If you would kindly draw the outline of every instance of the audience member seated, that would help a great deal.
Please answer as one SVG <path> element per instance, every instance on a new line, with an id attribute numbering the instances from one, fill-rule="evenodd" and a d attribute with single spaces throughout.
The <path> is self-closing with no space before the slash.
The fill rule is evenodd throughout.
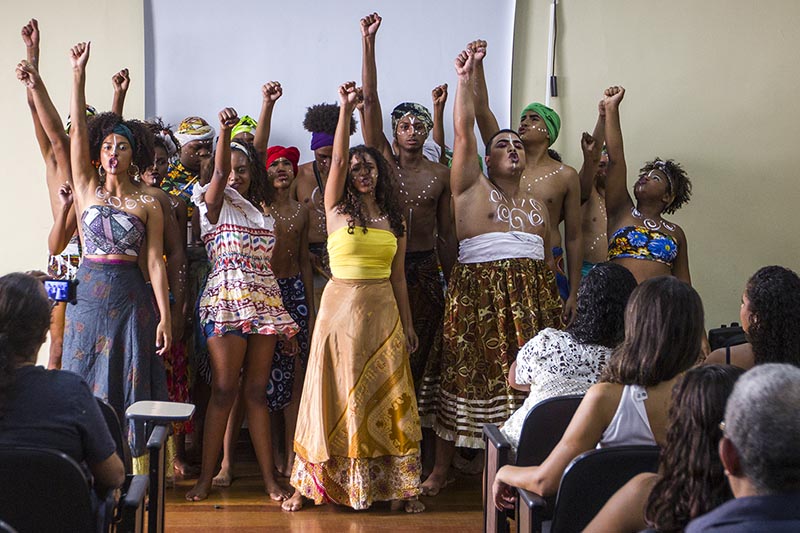
<path id="1" fill-rule="evenodd" d="M 574 394 L 584 394 L 588 388 L 596 383 L 612 351 L 624 339 L 624 319 L 625 307 L 632 292 L 637 286 L 635 278 L 626 267 L 610 263 L 603 263 L 595 266 L 582 280 L 578 291 L 577 312 L 574 322 L 564 331 L 548 328 L 541 331 L 523 346 L 509 371 L 509 383 L 516 389 L 531 392 L 522 406 L 513 414 L 500 430 L 516 450 L 525 419 L 529 411 L 538 403 L 551 397 Z"/>
<path id="2" fill-rule="evenodd" d="M 514 487 L 521 487 L 545 497 L 556 494 L 562 474 L 572 459 L 591 448 L 624 445 L 663 445 L 666 441 L 668 407 L 672 389 L 679 375 L 693 365 L 700 353 L 703 334 L 703 309 L 699 295 L 691 286 L 671 276 L 647 279 L 633 291 L 625 315 L 625 339 L 612 355 L 598 383 L 589 389 L 561 440 L 542 465 L 529 467 L 505 466 L 498 471 L 493 488 L 494 503 L 500 508 L 513 508 Z"/>
<path id="3" fill-rule="evenodd" d="M 121 486 L 125 476 L 123 464 L 116 452 L 115 445 L 95 399 L 87 384 L 77 375 L 68 371 L 50 370 L 35 365 L 37 355 L 49 329 L 51 306 L 41 281 L 28 274 L 14 273 L 0 277 L 0 446 L 32 446 L 59 450 L 87 467 L 94 479 L 96 487 L 112 488 Z"/>
<path id="4" fill-rule="evenodd" d="M 748 343 L 716 350 L 708 356 L 706 363 L 727 363 L 746 369 L 762 363 L 789 363 L 800 367 L 800 277 L 792 270 L 779 266 L 767 266 L 760 269 L 748 280 L 742 298 L 740 313 L 740 320 Z"/>
<path id="5" fill-rule="evenodd" d="M 734 496 L 725 482 L 723 468 L 717 449 L 722 434 L 718 423 L 723 417 L 726 402 L 743 370 L 729 365 L 708 365 L 689 370 L 673 389 L 668 424 L 667 441 L 660 459 L 659 473 L 645 473 L 635 476 L 612 497 L 588 526 L 585 532 L 636 532 L 649 527 L 659 531 L 682 531 L 689 521 L 717 507 Z"/>
<path id="6" fill-rule="evenodd" d="M 800 531 L 800 454 L 797 447 L 800 442 L 800 417 L 797 412 L 800 401 L 800 368 L 787 364 L 765 364 L 757 366 L 743 375 L 736 384 L 727 404 L 722 428 L 723 436 L 719 446 L 719 453 L 734 499 L 692 521 L 686 529 L 687 533 L 715 532 L 726 533 L 765 531 L 776 533 Z"/>

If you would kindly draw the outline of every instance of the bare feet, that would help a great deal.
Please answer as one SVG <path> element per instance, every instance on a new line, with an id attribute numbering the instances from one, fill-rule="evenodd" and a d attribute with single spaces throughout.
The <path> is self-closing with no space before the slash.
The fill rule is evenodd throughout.
<path id="1" fill-rule="evenodd" d="M 421 494 L 425 496 L 437 496 L 441 490 L 452 484 L 455 480 L 454 478 L 450 478 L 433 473 L 420 485 Z"/>
<path id="2" fill-rule="evenodd" d="M 392 511 L 398 511 L 403 510 L 407 513 L 412 513 L 414 514 L 422 512 L 425 510 L 425 505 L 415 497 L 415 498 L 404 500 L 393 500 L 390 507 Z"/>
<path id="3" fill-rule="evenodd" d="M 192 489 L 185 496 L 186 500 L 196 502 L 201 501 L 207 499 L 210 491 L 210 484 L 207 482 L 203 482 L 199 480 Z"/>
<path id="4" fill-rule="evenodd" d="M 292 496 L 291 492 L 273 480 L 271 481 L 265 481 L 266 492 L 269 494 L 270 498 L 274 501 L 280 501 L 282 502 L 288 499 Z"/>
<path id="5" fill-rule="evenodd" d="M 196 466 L 191 465 L 187 462 L 181 458 L 176 457 L 173 462 L 174 474 L 177 479 L 188 479 L 193 478 L 198 476 L 201 470 Z"/>
<path id="6" fill-rule="evenodd" d="M 295 490 L 294 494 L 288 499 L 284 501 L 281 505 L 282 510 L 290 512 L 294 512 L 298 511 L 302 509 L 303 503 L 303 498 L 299 491 Z"/>
<path id="7" fill-rule="evenodd" d="M 219 471 L 212 481 L 212 486 L 225 488 L 230 486 L 232 483 L 232 473 L 231 468 L 221 467 Z"/>

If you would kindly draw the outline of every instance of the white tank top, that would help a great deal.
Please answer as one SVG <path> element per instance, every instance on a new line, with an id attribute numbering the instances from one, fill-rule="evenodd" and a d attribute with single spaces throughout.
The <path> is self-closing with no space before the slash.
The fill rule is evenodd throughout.
<path id="1" fill-rule="evenodd" d="M 596 448 L 625 445 L 657 445 L 651 429 L 644 402 L 648 397 L 646 389 L 638 385 L 625 385 L 615 414 L 602 436 Z"/>

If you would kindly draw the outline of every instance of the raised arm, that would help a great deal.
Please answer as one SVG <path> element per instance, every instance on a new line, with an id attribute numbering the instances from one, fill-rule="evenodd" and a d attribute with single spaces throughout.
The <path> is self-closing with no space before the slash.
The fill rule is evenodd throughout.
<path id="1" fill-rule="evenodd" d="M 86 68 L 90 52 L 90 43 L 81 42 L 70 49 L 70 56 L 73 72 L 73 82 L 70 109 L 71 120 L 70 141 L 70 155 L 72 172 L 71 183 L 80 210 L 82 198 L 91 186 L 98 178 L 91 161 L 86 114 L 85 88 Z"/>
<path id="2" fill-rule="evenodd" d="M 486 54 L 487 44 L 486 40 L 477 40 L 468 44 L 468 49 L 472 50 L 474 57 L 474 63 L 473 88 L 475 96 L 475 111 L 478 127 L 484 144 L 488 142 L 492 135 L 500 129 L 496 118 L 489 106 L 488 92 L 483 65 L 483 60 Z"/>
<path id="3" fill-rule="evenodd" d="M 448 95 L 447 90 L 449 86 L 445 83 L 434 88 L 432 92 L 433 110 L 433 125 L 432 136 L 435 143 L 439 146 L 440 152 L 439 163 L 447 165 L 449 160 L 447 153 L 447 149 L 445 137 L 444 122 L 444 110 Z"/>
<path id="4" fill-rule="evenodd" d="M 324 202 L 326 213 L 330 217 L 343 195 L 349 166 L 349 152 L 350 124 L 353 111 L 359 100 L 363 97 L 360 88 L 356 88 L 355 82 L 351 81 L 345 83 L 339 87 L 338 94 L 340 106 L 339 117 L 335 132 L 331 164 L 324 193 Z"/>
<path id="5" fill-rule="evenodd" d="M 254 137 L 254 146 L 255 150 L 262 162 L 266 162 L 266 156 L 271 128 L 271 123 L 274 106 L 277 101 L 282 95 L 282 88 L 280 82 L 275 81 L 271 81 L 262 86 L 262 105 Z"/>
<path id="6" fill-rule="evenodd" d="M 127 68 L 121 70 L 112 77 L 112 84 L 114 88 L 114 93 L 112 103 L 111 111 L 121 117 L 123 116 L 124 103 L 130 82 L 129 72 Z"/>
<path id="7" fill-rule="evenodd" d="M 63 183 L 58 191 L 59 197 L 59 208 L 54 219 L 54 222 L 48 237 L 48 247 L 50 255 L 59 255 L 67 246 L 71 237 L 74 233 L 76 228 L 76 220 L 74 215 L 72 190 L 69 183 Z"/>
<path id="8" fill-rule="evenodd" d="M 605 109 L 602 99 L 598 105 L 598 116 L 592 135 L 584 131 L 581 141 L 581 147 L 583 155 L 583 163 L 579 172 L 580 185 L 581 189 L 581 204 L 588 200 L 595 185 L 595 177 L 599 168 L 604 141 L 605 117 Z"/>
<path id="9" fill-rule="evenodd" d="M 453 196 L 457 197 L 479 182 L 481 171 L 477 156 L 477 143 L 474 131 L 475 119 L 475 113 L 473 93 L 473 54 L 469 49 L 461 52 L 455 60 L 455 67 L 458 78 L 458 83 L 454 108 L 454 130 L 455 134 L 453 160 L 450 175 L 450 186 Z"/>
<path id="10" fill-rule="evenodd" d="M 605 90 L 604 105 L 606 113 L 605 122 L 605 138 L 609 159 L 607 168 L 606 189 L 606 206 L 609 224 L 622 213 L 634 205 L 627 188 L 627 169 L 625 159 L 619 112 L 619 106 L 625 94 L 624 88 L 616 85 Z"/>
<path id="11" fill-rule="evenodd" d="M 54 219 L 58 216 L 58 184 L 64 180 L 59 180 L 57 162 L 49 139 L 40 121 L 32 92 L 21 76 L 20 69 L 21 63 L 17 67 L 17 76 L 26 86 L 26 99 L 31 112 L 34 128 L 35 137 L 46 166 L 46 175 Z M 37 19 L 31 19 L 21 30 L 22 39 L 26 47 L 26 61 L 37 71 L 39 67 L 40 45 L 40 35 Z"/>
<path id="12" fill-rule="evenodd" d="M 391 145 L 383 132 L 382 111 L 378 95 L 377 84 L 377 70 L 375 56 L 376 35 L 382 20 L 378 13 L 373 13 L 361 19 L 360 24 L 362 39 L 362 84 L 364 107 L 362 127 L 362 134 L 366 145 L 374 147 L 380 151 L 388 161 L 393 161 L 394 156 Z"/>
<path id="13" fill-rule="evenodd" d="M 231 150 L 230 145 L 232 128 L 238 121 L 237 112 L 232 108 L 224 108 L 219 114 L 220 132 L 215 157 L 214 168 L 210 183 L 205 195 L 205 200 L 207 207 L 207 219 L 213 224 L 217 223 L 224 199 L 224 192 L 231 169 Z"/>

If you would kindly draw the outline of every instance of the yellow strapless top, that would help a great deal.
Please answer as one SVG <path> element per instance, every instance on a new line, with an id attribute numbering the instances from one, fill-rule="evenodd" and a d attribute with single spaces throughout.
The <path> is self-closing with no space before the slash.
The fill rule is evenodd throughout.
<path id="1" fill-rule="evenodd" d="M 387 230 L 368 228 L 367 233 L 363 233 L 362 228 L 356 227 L 353 234 L 349 234 L 346 226 L 335 231 L 328 236 L 327 245 L 330 258 L 330 266 L 333 276 L 340 279 L 382 279 L 389 278 L 391 273 L 391 265 L 397 249 L 397 238 L 393 233 Z"/>

